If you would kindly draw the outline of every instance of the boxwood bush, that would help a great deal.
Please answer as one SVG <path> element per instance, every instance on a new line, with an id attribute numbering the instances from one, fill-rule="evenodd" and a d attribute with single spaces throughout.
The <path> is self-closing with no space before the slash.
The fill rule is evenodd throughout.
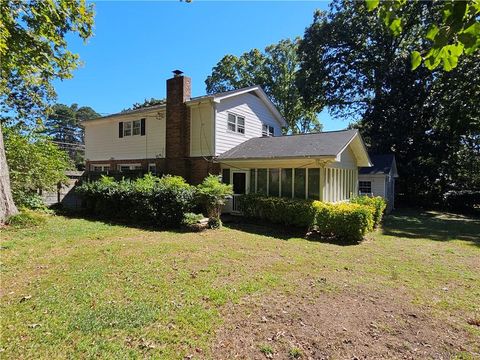
<path id="1" fill-rule="evenodd" d="M 312 205 L 316 211 L 315 225 L 320 234 L 327 237 L 335 237 L 347 241 L 361 241 L 366 233 L 373 230 L 374 222 L 374 211 L 372 207 L 353 203 L 326 203 L 318 201 L 314 201 Z"/>
<path id="2" fill-rule="evenodd" d="M 343 241 L 360 241 L 368 231 L 373 230 L 375 209 L 372 206 L 353 203 L 326 203 L 318 201 L 297 200 L 274 197 L 269 197 L 253 194 L 248 194 L 241 197 L 241 209 L 246 217 L 265 220 L 271 223 L 277 223 L 289 226 L 293 226 L 305 229 L 316 229 L 322 236 L 329 237 L 333 237 Z"/>
<path id="3" fill-rule="evenodd" d="M 381 222 L 387 203 L 383 198 L 379 196 L 375 197 L 363 196 L 358 196 L 350 199 L 351 204 L 352 203 L 369 206 L 374 209 L 373 218 L 374 223 L 374 227 L 377 227 Z"/>
<path id="4" fill-rule="evenodd" d="M 268 221 L 269 222 L 282 224 L 288 226 L 293 226 L 308 229 L 313 226 L 315 218 L 315 210 L 312 206 L 312 201 L 287 199 L 276 197 L 267 197 L 256 194 L 250 194 L 242 196 L 240 206 L 244 216 Z"/>
<path id="5" fill-rule="evenodd" d="M 142 224 L 149 224 L 164 228 L 177 227 L 181 225 L 185 213 L 190 212 L 195 205 L 195 188 L 186 183 L 183 178 L 175 176 L 165 176 L 161 178 L 149 174 L 135 180 L 126 180 L 116 181 L 112 178 L 103 176 L 100 180 L 83 184 L 75 190 L 82 196 L 84 209 L 89 213 L 99 217 L 110 219 L 132 220 Z"/>

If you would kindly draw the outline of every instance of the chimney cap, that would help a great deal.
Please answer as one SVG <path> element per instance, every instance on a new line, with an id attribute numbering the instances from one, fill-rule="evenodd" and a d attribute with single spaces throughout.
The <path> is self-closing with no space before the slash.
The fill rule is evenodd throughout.
<path id="1" fill-rule="evenodd" d="M 176 69 L 177 70 L 173 70 L 174 77 L 178 77 L 182 75 L 183 73 L 183 71 Z"/>

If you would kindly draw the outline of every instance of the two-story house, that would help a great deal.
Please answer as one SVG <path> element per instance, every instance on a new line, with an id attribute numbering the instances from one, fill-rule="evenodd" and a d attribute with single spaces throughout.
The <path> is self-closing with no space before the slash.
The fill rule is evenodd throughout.
<path id="1" fill-rule="evenodd" d="M 191 98 L 191 79 L 176 71 L 174 77 L 167 81 L 167 96 L 165 105 L 156 105 L 84 121 L 87 171 L 123 171 L 137 169 L 149 170 L 158 174 L 173 174 L 182 176 L 188 181 L 194 184 L 201 182 L 209 173 L 222 174 L 223 181 L 233 184 L 235 193 L 259 192 L 274 196 L 321 199 L 327 201 L 341 201 L 349 198 L 351 194 L 357 193 L 358 181 L 358 167 L 372 166 L 358 130 L 350 130 L 310 134 L 282 136 L 282 128 L 288 124 L 259 85 L 232 91 Z"/>

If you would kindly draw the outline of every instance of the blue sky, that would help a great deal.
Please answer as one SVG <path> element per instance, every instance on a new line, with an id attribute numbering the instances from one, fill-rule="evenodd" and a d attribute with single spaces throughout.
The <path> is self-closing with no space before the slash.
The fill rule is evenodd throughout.
<path id="1" fill-rule="evenodd" d="M 205 94 L 205 80 L 212 68 L 226 54 L 238 55 L 253 48 L 261 49 L 282 39 L 302 36 L 305 28 L 311 23 L 315 9 L 327 9 L 327 1 L 279 1 L 275 2 L 233 1 L 224 2 L 195 0 L 191 3 L 156 1 L 135 2 L 119 1 L 96 1 L 95 35 L 85 44 L 76 37 L 70 37 L 70 48 L 79 55 L 84 64 L 74 74 L 73 78 L 56 84 L 59 103 L 89 105 L 102 114 L 114 113 L 146 98 L 165 98 L 165 82 L 171 75 L 171 70 L 180 69 L 192 78 L 192 96 Z M 345 128 L 348 123 L 331 119 L 326 112 L 319 115 L 326 131 Z"/>

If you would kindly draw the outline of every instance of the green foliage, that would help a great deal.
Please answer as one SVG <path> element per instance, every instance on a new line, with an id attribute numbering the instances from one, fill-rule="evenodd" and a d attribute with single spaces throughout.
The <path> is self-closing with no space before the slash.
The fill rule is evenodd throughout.
<path id="1" fill-rule="evenodd" d="M 6 156 L 10 171 L 10 179 L 13 197 L 15 201 L 21 206 L 35 206 L 36 201 L 32 194 L 35 194 L 39 189 L 44 191 L 56 189 L 58 183 L 66 182 L 68 180 L 64 171 L 71 169 L 72 165 L 68 157 L 67 153 L 62 150 L 47 137 L 36 132 L 24 132 L 15 127 L 5 127 L 4 132 Z"/>
<path id="2" fill-rule="evenodd" d="M 302 357 L 303 355 L 302 351 L 299 348 L 295 347 L 294 347 L 289 350 L 289 357 L 293 359 L 298 359 Z"/>
<path id="3" fill-rule="evenodd" d="M 455 191 L 453 190 L 444 194 L 443 200 L 442 204 L 446 210 L 457 212 L 464 213 L 475 213 L 480 214 L 480 190 L 476 191 L 470 190 L 459 190 Z"/>
<path id="4" fill-rule="evenodd" d="M 248 194 L 241 197 L 241 206 L 244 216 L 256 219 L 265 220 L 271 223 L 275 223 L 307 229 L 311 229 L 316 228 L 322 236 L 339 238 L 340 240 L 353 241 L 360 241 L 368 231 L 373 230 L 375 208 L 370 205 L 364 205 L 352 203 L 326 203 L 318 201 L 313 201 L 289 199 L 274 197 L 267 197 L 256 194 Z"/>
<path id="5" fill-rule="evenodd" d="M 294 133 L 302 133 L 319 131 L 323 128 L 317 117 L 318 110 L 317 106 L 310 106 L 304 102 L 296 83 L 299 65 L 299 59 L 297 53 L 299 40 L 283 40 L 278 43 L 269 46 L 262 52 L 256 48 L 237 57 L 233 55 L 225 55 L 212 70 L 212 74 L 206 79 L 207 93 L 221 92 L 260 84 L 288 123 L 288 131 Z"/>
<path id="6" fill-rule="evenodd" d="M 47 207 L 44 202 L 42 198 L 38 194 L 29 192 L 18 192 L 18 190 L 15 194 L 15 203 L 18 207 L 22 207 L 34 210 L 41 209 L 46 209 Z"/>
<path id="7" fill-rule="evenodd" d="M 189 213 L 185 213 L 183 221 L 183 224 L 189 226 L 197 224 L 198 222 L 204 218 L 203 214 L 198 214 L 190 212 Z"/>
<path id="8" fill-rule="evenodd" d="M 405 204 L 431 206 L 441 204 L 444 194 L 451 190 L 480 190 L 480 101 L 480 53 L 461 57 L 457 67 L 448 73 L 439 69 L 431 71 L 423 66 L 412 72 L 410 55 L 413 50 L 424 54 L 429 49 L 428 43 L 422 40 L 422 24 L 431 25 L 435 20 L 435 14 L 424 3 L 406 2 L 401 11 L 409 21 L 404 24 L 401 36 L 395 37 L 374 12 L 369 12 L 362 2 L 344 0 L 332 3 L 330 11 L 316 14 L 313 23 L 307 28 L 299 49 L 301 61 L 300 81 L 302 95 L 306 101 L 320 105 L 325 104 L 334 116 L 352 121 L 352 125 L 360 130 L 370 152 L 378 154 L 395 153 L 400 176 L 396 181 L 396 193 L 400 196 L 397 200 Z"/>
<path id="9" fill-rule="evenodd" d="M 380 224 L 385 210 L 387 205 L 386 201 L 380 196 L 375 197 L 363 196 L 358 196 L 351 199 L 350 198 L 350 202 L 353 203 L 364 205 L 372 207 L 374 210 L 373 217 L 374 223 L 374 227 L 376 227 Z"/>
<path id="10" fill-rule="evenodd" d="M 22 209 L 19 213 L 11 216 L 7 218 L 6 224 L 15 227 L 22 228 L 27 227 L 38 226 L 44 224 L 46 220 L 45 215 L 28 209 Z"/>
<path id="11" fill-rule="evenodd" d="M 206 207 L 207 213 L 209 218 L 214 218 L 219 220 L 222 206 L 226 203 L 226 199 L 233 195 L 233 186 L 229 184 L 225 184 L 221 182 L 219 177 L 214 175 L 210 175 L 204 179 L 202 183 L 197 186 L 197 192 L 201 202 Z M 221 225 L 221 221 L 219 224 Z"/>
<path id="12" fill-rule="evenodd" d="M 480 47 L 480 4 L 479 0 L 445 1 L 429 2 L 397 0 L 389 1 L 365 0 L 368 11 L 376 10 L 378 15 L 395 36 L 399 36 L 403 30 L 403 25 L 408 23 L 410 19 L 404 14 L 404 8 L 413 4 L 418 7 L 424 7 L 434 16 L 434 21 L 430 23 L 420 23 L 421 35 L 431 44 L 429 48 L 424 50 L 423 60 L 420 52 L 412 51 L 412 69 L 416 69 L 423 61 L 426 67 L 431 70 L 436 69 L 442 62 L 444 71 L 450 71 L 457 66 L 460 56 L 474 54 Z"/>
<path id="13" fill-rule="evenodd" d="M 325 203 L 318 201 L 314 201 L 312 206 L 316 211 L 315 225 L 320 234 L 328 237 L 332 236 L 341 240 L 348 241 L 361 241 L 366 233 L 373 230 L 374 222 L 373 218 L 374 210 L 372 207 L 353 203 Z"/>
<path id="14" fill-rule="evenodd" d="M 274 352 L 272 347 L 270 345 L 266 344 L 261 344 L 259 348 L 261 353 L 262 353 L 266 356 L 272 356 Z"/>
<path id="15" fill-rule="evenodd" d="M 267 197 L 257 194 L 249 194 L 241 196 L 241 210 L 246 217 L 264 220 L 273 223 L 282 224 L 286 226 L 293 226 L 305 229 L 309 229 L 314 225 L 315 215 L 315 210 L 312 206 L 312 202 L 305 200 L 297 200 L 274 197 Z"/>
<path id="16" fill-rule="evenodd" d="M 45 115 L 45 110 L 48 104 L 56 96 L 52 84 L 54 80 L 70 78 L 74 69 L 80 64 L 78 56 L 67 49 L 67 34 L 75 34 L 85 41 L 92 35 L 93 25 L 93 4 L 87 4 L 85 0 L 73 0 L 71 1 L 1 1 L 0 6 L 1 19 L 0 26 L 0 66 L 2 75 L 0 79 L 0 99 L 4 110 L 13 112 L 17 118 L 23 121 L 27 119 L 36 119 Z"/>
<path id="17" fill-rule="evenodd" d="M 183 178 L 169 175 L 159 178 L 147 173 L 142 179 L 116 181 L 110 177 L 103 176 L 100 180 L 83 184 L 77 188 L 77 192 L 83 197 L 85 210 L 90 214 L 105 218 L 125 220 L 141 224 L 150 224 L 162 228 L 180 227 L 184 219 L 184 214 L 193 209 L 195 196 L 195 188 L 187 184 Z"/>

